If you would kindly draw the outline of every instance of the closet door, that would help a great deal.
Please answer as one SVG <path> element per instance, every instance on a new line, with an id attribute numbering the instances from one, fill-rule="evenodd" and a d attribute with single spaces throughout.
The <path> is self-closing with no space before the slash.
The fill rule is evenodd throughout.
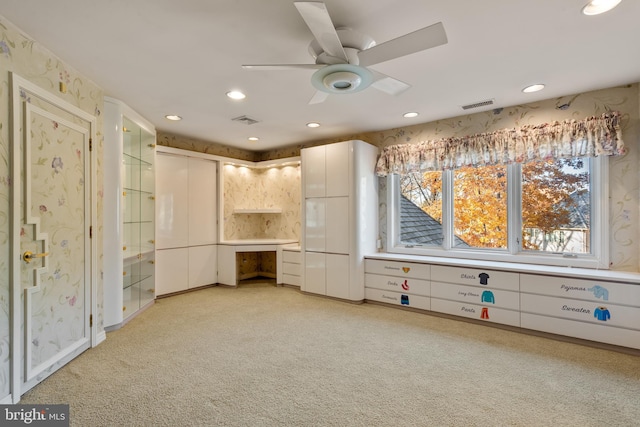
<path id="1" fill-rule="evenodd" d="M 216 216 L 217 207 L 216 198 L 216 164 L 214 161 L 195 158 L 188 158 L 188 221 L 190 225 L 188 232 L 188 242 L 189 246 L 215 244 L 217 235 Z"/>
<path id="2" fill-rule="evenodd" d="M 188 196 L 188 186 L 189 166 L 187 157 L 176 156 L 162 153 L 157 153 L 157 169 L 156 216 L 157 225 L 156 242 L 156 249 L 162 249 L 188 246 L 189 229 Z"/>

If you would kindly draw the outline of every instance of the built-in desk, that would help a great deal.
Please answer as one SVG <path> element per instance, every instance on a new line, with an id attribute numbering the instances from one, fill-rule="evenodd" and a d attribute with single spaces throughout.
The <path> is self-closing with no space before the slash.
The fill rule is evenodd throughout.
<path id="1" fill-rule="evenodd" d="M 298 241 L 294 239 L 256 239 L 246 240 L 229 240 L 223 241 L 218 244 L 218 263 L 219 267 L 218 278 L 218 283 L 223 285 L 232 286 L 238 286 L 238 280 L 247 277 L 239 277 L 237 261 L 237 255 L 245 253 L 260 253 L 273 252 L 273 256 L 278 257 L 282 256 L 282 252 L 281 248 L 286 245 L 290 245 Z M 280 259 L 276 258 L 275 266 L 280 264 Z M 255 275 L 263 275 L 261 271 L 256 271 Z M 276 272 L 274 271 L 274 279 Z"/>

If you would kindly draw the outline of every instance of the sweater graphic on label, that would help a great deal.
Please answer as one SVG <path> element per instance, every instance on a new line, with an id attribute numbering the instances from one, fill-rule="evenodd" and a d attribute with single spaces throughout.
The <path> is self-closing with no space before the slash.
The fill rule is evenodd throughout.
<path id="1" fill-rule="evenodd" d="M 610 311 L 606 308 L 608 307 L 600 306 L 596 308 L 594 312 L 594 316 L 597 320 L 602 321 L 606 321 L 610 319 L 611 318 Z"/>
<path id="2" fill-rule="evenodd" d="M 481 302 L 485 302 L 493 304 L 495 304 L 495 298 L 493 292 L 488 290 L 484 290 L 481 296 Z"/>
<path id="3" fill-rule="evenodd" d="M 607 302 L 609 294 L 608 289 L 607 289 L 599 285 L 595 285 L 587 290 L 593 292 L 594 296 L 597 298 L 601 298 Z"/>

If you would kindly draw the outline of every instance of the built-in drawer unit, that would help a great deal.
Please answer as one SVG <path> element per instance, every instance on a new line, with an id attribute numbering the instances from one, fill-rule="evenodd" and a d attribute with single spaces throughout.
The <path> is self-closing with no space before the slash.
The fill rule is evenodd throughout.
<path id="1" fill-rule="evenodd" d="M 521 274 L 521 297 L 522 327 L 629 347 L 640 348 L 640 286 L 636 285 L 595 280 L 525 274 Z"/>
<path id="2" fill-rule="evenodd" d="M 302 276 L 301 257 L 300 250 L 290 249 L 282 249 L 282 282 L 286 284 L 297 286 L 301 286 L 301 274 Z"/>
<path id="3" fill-rule="evenodd" d="M 431 310 L 486 321 L 516 326 L 520 325 L 519 273 L 461 267 L 454 267 L 434 265 L 431 268 Z"/>
<path id="4" fill-rule="evenodd" d="M 431 266 L 424 264 L 365 259 L 365 299 L 392 304 L 430 310 L 430 283 L 429 279 Z"/>
<path id="5" fill-rule="evenodd" d="M 488 270 L 480 262 L 451 259 L 441 262 L 435 258 L 422 262 L 413 257 L 407 262 L 400 257 L 382 256 L 365 257 L 365 296 L 367 300 L 411 307 L 473 319 L 631 348 L 640 349 L 640 273 L 609 272 L 572 268 L 544 267 L 504 263 L 504 270 L 499 263 L 487 263 Z"/>

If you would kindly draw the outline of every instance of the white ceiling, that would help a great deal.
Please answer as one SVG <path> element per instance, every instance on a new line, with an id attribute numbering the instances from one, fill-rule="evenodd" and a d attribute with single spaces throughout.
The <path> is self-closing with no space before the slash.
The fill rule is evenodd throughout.
<path id="1" fill-rule="evenodd" d="M 325 0 L 335 26 L 349 27 L 372 37 L 378 44 L 441 21 L 447 33 L 448 44 L 370 67 L 412 85 L 412 89 L 393 97 L 371 87 L 359 93 L 332 95 L 322 104 L 307 105 L 316 90 L 310 85 L 311 70 L 258 71 L 241 69 L 241 64 L 314 63 L 306 48 L 313 37 L 291 0 L 55 0 L 0 0 L 0 14 L 104 89 L 106 94 L 124 101 L 163 131 L 251 150 L 262 151 L 316 140 L 405 126 L 466 114 L 460 106 L 494 98 L 495 104 L 484 109 L 504 107 L 640 81 L 640 0 L 625 0 L 614 10 L 599 16 L 584 16 L 580 10 L 588 0 L 439 0 Z M 232 101 L 224 95 L 230 89 L 240 89 L 248 95 L 244 101 Z M 545 90 L 532 94 L 521 93 L 522 87 L 539 82 L 546 84 Z M 230 120 L 243 114 L 260 121 L 250 126 Z M 174 113 L 185 118 L 180 122 L 168 122 L 163 116 Z M 417 118 L 405 119 L 401 115 L 409 110 L 421 113 Z M 314 120 L 323 126 L 311 130 L 304 125 Z M 261 138 L 259 142 L 247 142 L 249 135 Z"/>

